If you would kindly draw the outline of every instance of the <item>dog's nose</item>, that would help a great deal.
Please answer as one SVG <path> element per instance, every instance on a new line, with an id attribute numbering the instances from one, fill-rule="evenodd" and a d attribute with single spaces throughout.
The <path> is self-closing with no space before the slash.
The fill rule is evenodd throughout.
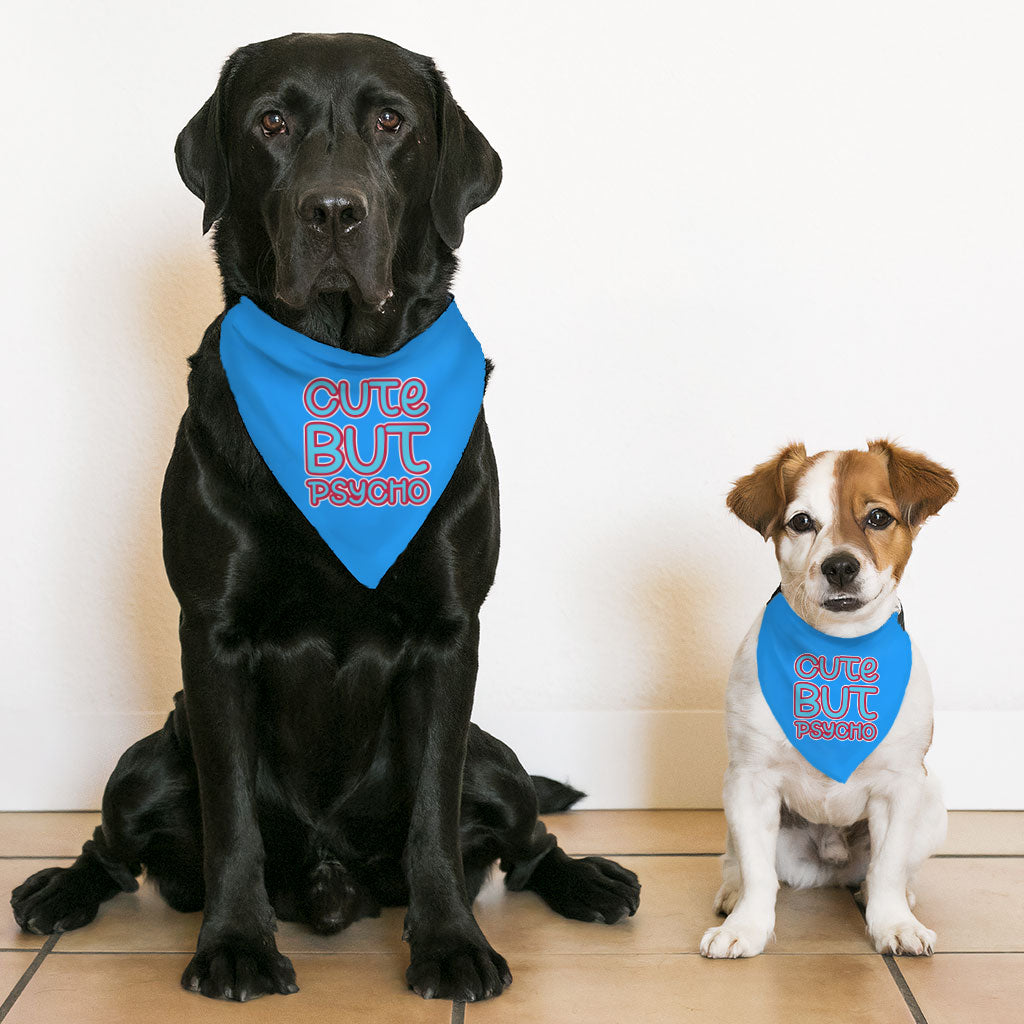
<path id="1" fill-rule="evenodd" d="M 348 190 L 343 192 L 312 191 L 301 197 L 298 206 L 299 217 L 306 223 L 312 226 L 322 228 L 333 227 L 343 233 L 347 233 L 357 227 L 366 218 L 368 207 L 366 196 L 356 190 Z"/>
<path id="2" fill-rule="evenodd" d="M 859 571 L 860 564 L 854 556 L 842 551 L 827 558 L 821 563 L 821 571 L 833 587 L 840 589 L 844 587 L 856 577 Z"/>

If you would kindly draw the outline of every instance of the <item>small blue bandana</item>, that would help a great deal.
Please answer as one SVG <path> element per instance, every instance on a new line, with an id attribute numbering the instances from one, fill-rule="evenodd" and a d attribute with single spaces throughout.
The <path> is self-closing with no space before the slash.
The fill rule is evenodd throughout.
<path id="1" fill-rule="evenodd" d="M 878 630 L 860 637 L 840 638 L 817 631 L 796 614 L 779 591 L 765 608 L 757 643 L 757 668 L 762 693 L 787 739 L 812 766 L 842 784 L 884 739 L 897 717 L 911 672 L 912 656 L 910 639 L 895 614 Z"/>
<path id="2" fill-rule="evenodd" d="M 460 461 L 482 406 L 486 362 L 481 347 L 453 301 L 434 323 L 391 355 L 380 357 L 355 354 L 319 343 L 279 323 L 245 297 L 223 317 L 219 353 L 237 407 L 250 438 L 281 487 L 352 575 L 365 586 L 374 589 L 420 529 Z"/>

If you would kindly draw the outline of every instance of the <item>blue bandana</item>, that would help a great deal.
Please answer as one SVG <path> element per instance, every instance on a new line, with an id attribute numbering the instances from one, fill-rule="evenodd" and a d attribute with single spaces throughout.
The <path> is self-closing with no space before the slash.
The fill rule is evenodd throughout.
<path id="1" fill-rule="evenodd" d="M 486 364 L 480 345 L 452 301 L 434 324 L 385 358 L 355 354 L 314 341 L 274 320 L 245 297 L 223 317 L 220 336 L 220 357 L 239 412 L 253 444 L 285 492 L 354 577 L 369 588 L 375 588 L 418 531 L 450 479 L 464 451 L 481 408 Z"/>
<path id="2" fill-rule="evenodd" d="M 815 630 L 795 613 L 780 591 L 770 600 L 764 612 L 757 644 L 757 668 L 762 693 L 787 739 L 812 766 L 842 784 L 886 737 L 899 711 L 911 671 L 912 657 L 910 640 L 895 613 L 880 629 L 860 637 L 838 638 Z"/>

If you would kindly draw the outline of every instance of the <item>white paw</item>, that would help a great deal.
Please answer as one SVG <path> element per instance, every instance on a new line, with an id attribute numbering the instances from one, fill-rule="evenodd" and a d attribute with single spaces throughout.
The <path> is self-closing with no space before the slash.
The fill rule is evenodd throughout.
<path id="1" fill-rule="evenodd" d="M 877 952 L 896 955 L 929 956 L 935 951 L 936 933 L 922 925 L 916 918 L 912 918 L 894 924 L 872 929 L 871 933 Z"/>
<path id="2" fill-rule="evenodd" d="M 739 898 L 740 892 L 739 888 L 729 883 L 723 883 L 716 895 L 713 908 L 715 913 L 725 916 L 731 914 Z"/>
<path id="3" fill-rule="evenodd" d="M 770 929 L 745 923 L 733 923 L 730 917 L 723 925 L 706 930 L 700 944 L 700 952 L 702 956 L 714 959 L 752 957 L 761 954 L 769 936 Z"/>

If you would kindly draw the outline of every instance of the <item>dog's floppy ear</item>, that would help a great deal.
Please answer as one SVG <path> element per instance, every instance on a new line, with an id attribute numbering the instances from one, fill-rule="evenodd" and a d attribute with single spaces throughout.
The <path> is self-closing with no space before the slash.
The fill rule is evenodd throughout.
<path id="1" fill-rule="evenodd" d="M 868 442 L 868 451 L 881 456 L 887 461 L 890 487 L 900 508 L 901 516 L 910 528 L 916 532 L 927 518 L 937 513 L 958 492 L 958 484 L 951 471 L 932 461 L 922 454 L 900 447 L 885 439 Z"/>
<path id="2" fill-rule="evenodd" d="M 436 113 L 438 136 L 438 165 L 430 200 L 433 222 L 444 243 L 453 251 L 459 247 L 463 239 L 465 218 L 471 211 L 487 202 L 495 193 L 500 185 L 502 172 L 500 158 L 481 133 L 457 104 L 442 73 L 434 66 L 435 87 L 437 91 Z"/>
<path id="3" fill-rule="evenodd" d="M 780 450 L 775 457 L 759 465 L 749 474 L 736 481 L 726 500 L 727 507 L 744 522 L 768 539 L 778 525 L 787 505 L 787 487 L 790 480 L 807 461 L 806 451 L 803 443 L 794 443 Z"/>
<path id="4" fill-rule="evenodd" d="M 232 55 L 224 65 L 215 91 L 179 134 L 175 146 L 175 156 L 179 174 L 189 190 L 204 202 L 203 233 L 207 233 L 211 227 L 225 212 L 229 198 L 229 176 L 223 130 L 223 99 L 227 83 L 237 65 L 238 53 Z"/>

